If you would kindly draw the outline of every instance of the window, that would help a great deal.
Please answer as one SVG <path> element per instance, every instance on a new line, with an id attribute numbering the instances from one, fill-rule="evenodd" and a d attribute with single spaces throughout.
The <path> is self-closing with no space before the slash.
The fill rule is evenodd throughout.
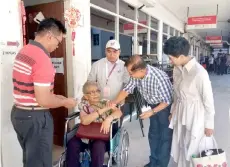
<path id="1" fill-rule="evenodd" d="M 127 20 L 119 19 L 120 27 L 119 41 L 121 46 L 121 56 L 120 54 L 121 59 L 125 59 L 130 56 L 133 55 L 134 43 L 133 41 L 134 37 L 134 24 L 130 22 L 125 21 Z"/>
<path id="2" fill-rule="evenodd" d="M 174 36 L 174 28 L 170 27 L 170 35 L 173 36 Z"/>
<path id="3" fill-rule="evenodd" d="M 152 17 L 151 18 L 151 28 L 155 28 L 153 29 L 158 30 L 158 20 Z"/>
<path id="4" fill-rule="evenodd" d="M 120 15 L 127 18 L 134 20 L 135 18 L 135 8 L 132 6 L 121 0 L 120 0 L 119 5 L 119 15 Z M 110 0 L 113 1 L 116 3 L 116 0 Z"/>
<path id="5" fill-rule="evenodd" d="M 157 45 L 158 33 L 154 31 L 151 31 L 150 42 L 150 54 L 157 54 Z"/>
<path id="6" fill-rule="evenodd" d="M 112 12 L 116 13 L 116 0 L 90 0 L 90 4 L 91 3 L 98 6 L 102 8 L 104 8 Z"/>
<path id="7" fill-rule="evenodd" d="M 105 48 L 107 41 L 115 37 L 115 17 L 106 13 L 100 11 L 95 9 L 91 8 L 91 48 L 92 62 L 94 62 L 104 57 L 105 57 Z"/>
<path id="8" fill-rule="evenodd" d="M 169 34 L 168 33 L 168 25 L 164 24 L 163 25 L 163 33 Z"/>
<path id="9" fill-rule="evenodd" d="M 147 47 L 148 42 L 147 35 L 148 29 L 144 27 L 140 26 L 138 26 L 138 40 L 137 53 L 141 55 L 147 54 L 147 49 L 148 45 Z"/>
<path id="10" fill-rule="evenodd" d="M 139 11 L 138 14 L 138 22 L 147 26 L 148 24 L 148 15 L 145 13 L 141 11 Z"/>
<path id="11" fill-rule="evenodd" d="M 176 29 L 175 32 L 175 36 L 179 36 L 179 33 Z"/>

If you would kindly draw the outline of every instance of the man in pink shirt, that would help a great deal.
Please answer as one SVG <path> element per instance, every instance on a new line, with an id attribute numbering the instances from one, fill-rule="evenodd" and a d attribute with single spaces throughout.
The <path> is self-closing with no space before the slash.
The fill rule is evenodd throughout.
<path id="1" fill-rule="evenodd" d="M 42 21 L 38 27 L 35 39 L 30 41 L 28 45 L 24 46 L 19 52 L 15 59 L 13 69 L 13 90 L 14 104 L 11 113 L 11 120 L 14 128 L 17 134 L 18 140 L 23 150 L 23 161 L 24 167 L 52 167 L 53 126 L 53 120 L 48 108 L 55 108 L 62 107 L 71 108 L 77 105 L 76 100 L 59 95 L 55 95 L 53 92 L 55 70 L 52 64 L 49 54 L 58 48 L 58 45 L 62 42 L 63 36 L 66 32 L 64 25 L 59 21 L 53 18 L 49 18 Z"/>

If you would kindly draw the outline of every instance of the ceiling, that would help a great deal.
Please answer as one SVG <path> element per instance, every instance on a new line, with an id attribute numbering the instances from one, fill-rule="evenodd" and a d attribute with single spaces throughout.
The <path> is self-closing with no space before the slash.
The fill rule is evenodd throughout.
<path id="1" fill-rule="evenodd" d="M 224 39 L 229 40 L 230 38 L 230 23 L 227 22 L 228 19 L 230 19 L 230 13 L 229 15 L 230 5 L 230 0 L 159 0 L 157 1 L 167 9 L 179 19 L 186 23 L 187 19 L 187 14 L 188 12 L 190 14 L 188 16 L 199 16 L 216 15 L 217 13 L 217 3 L 218 5 L 218 21 L 217 28 L 215 29 L 192 30 L 202 37 L 205 37 L 207 33 L 207 35 L 222 35 Z M 188 6 L 189 8 L 189 12 L 188 11 Z"/>

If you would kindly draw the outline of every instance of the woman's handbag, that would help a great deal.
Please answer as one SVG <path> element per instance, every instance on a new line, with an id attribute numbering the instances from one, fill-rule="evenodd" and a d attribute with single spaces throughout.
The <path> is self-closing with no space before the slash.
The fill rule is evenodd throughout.
<path id="1" fill-rule="evenodd" d="M 101 140 L 108 141 L 110 136 L 110 133 L 105 134 L 102 132 L 100 132 L 101 127 L 102 123 L 92 122 L 92 123 L 88 125 L 84 125 L 80 124 L 77 131 L 76 136 L 79 138 L 81 138 L 93 140 Z"/>
<path id="2" fill-rule="evenodd" d="M 215 149 L 211 149 L 202 151 L 200 150 L 201 146 L 201 142 L 203 138 L 201 140 L 199 146 L 199 155 L 197 156 L 192 156 L 192 159 L 193 167 L 227 167 L 227 163 L 226 156 L 225 152 L 221 149 L 218 149 L 218 147 L 215 139 L 212 135 L 213 144 L 214 142 Z"/>
<path id="3" fill-rule="evenodd" d="M 76 135 L 78 138 L 82 138 L 92 140 L 101 140 L 108 141 L 110 137 L 110 133 L 105 134 L 102 132 L 100 132 L 102 124 L 103 123 L 93 122 L 88 125 L 86 125 L 80 124 L 77 131 Z M 88 114 L 90 114 L 89 108 L 86 106 L 85 105 L 84 111 Z"/>

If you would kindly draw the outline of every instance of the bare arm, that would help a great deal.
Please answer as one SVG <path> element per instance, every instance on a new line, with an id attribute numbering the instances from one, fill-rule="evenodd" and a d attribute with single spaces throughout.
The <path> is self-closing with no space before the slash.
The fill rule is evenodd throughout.
<path id="1" fill-rule="evenodd" d="M 123 90 L 121 91 L 120 92 L 117 97 L 114 101 L 114 103 L 118 104 L 124 100 L 125 100 L 125 99 L 129 94 L 129 93 Z"/>
<path id="2" fill-rule="evenodd" d="M 163 103 L 161 103 L 153 109 L 155 111 L 153 112 L 158 112 L 166 108 L 166 106 L 167 108 L 169 104 L 167 103 L 161 102 Z"/>
<path id="3" fill-rule="evenodd" d="M 112 114 L 105 119 L 107 119 L 108 118 L 109 120 L 111 116 L 112 120 L 111 118 L 112 122 L 114 119 L 119 119 L 122 115 L 122 113 L 120 109 L 117 109 L 113 110 Z"/>
<path id="4" fill-rule="evenodd" d="M 56 108 L 61 107 L 65 105 L 65 102 L 67 98 L 61 98 L 54 94 L 50 91 L 50 87 L 48 86 L 35 86 L 37 85 L 34 86 L 35 96 L 36 100 L 39 105 L 46 108 Z"/>
<path id="5" fill-rule="evenodd" d="M 123 90 L 121 91 L 120 92 L 117 96 L 116 99 L 112 100 L 114 101 L 112 102 L 117 104 L 121 102 L 131 93 L 133 93 L 133 91 L 136 86 L 135 80 L 132 78 L 130 78 L 129 82 L 125 85 Z"/>
<path id="6" fill-rule="evenodd" d="M 96 120 L 99 116 L 100 113 L 100 115 L 109 110 L 109 108 L 105 107 L 105 108 L 98 110 L 98 112 L 95 111 L 89 114 L 85 114 L 84 111 L 81 112 L 80 117 L 81 123 L 84 125 L 88 125 Z"/>
<path id="7" fill-rule="evenodd" d="M 99 116 L 97 112 L 93 112 L 89 114 L 83 114 L 81 113 L 85 111 L 81 111 L 80 118 L 81 124 L 85 125 L 89 125 L 90 124 L 98 118 Z"/>

